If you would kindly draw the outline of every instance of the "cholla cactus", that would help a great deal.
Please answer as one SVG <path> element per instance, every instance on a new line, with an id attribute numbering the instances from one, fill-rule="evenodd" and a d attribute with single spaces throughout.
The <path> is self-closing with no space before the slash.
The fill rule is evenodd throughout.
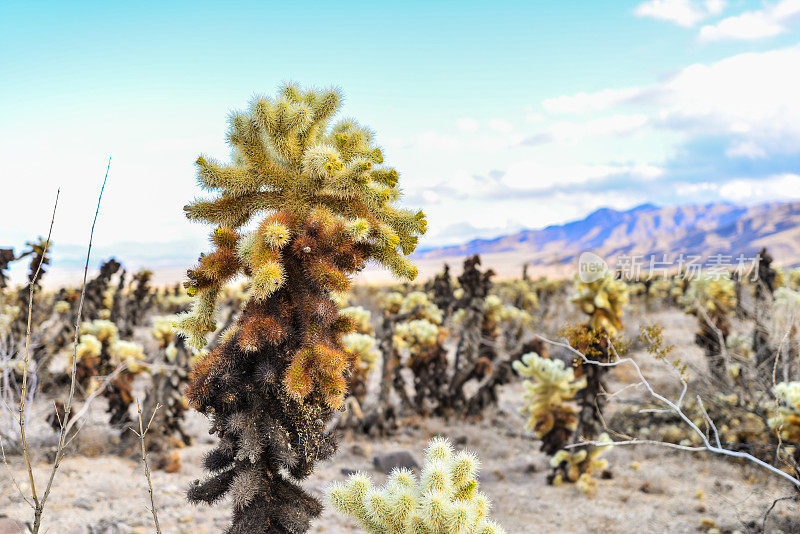
<path id="1" fill-rule="evenodd" d="M 525 278 L 502 282 L 497 284 L 497 289 L 499 296 L 506 301 L 511 303 L 515 307 L 531 314 L 539 308 L 539 299 L 536 290 L 535 284 L 529 280 Z"/>
<path id="2" fill-rule="evenodd" d="M 591 446 L 580 448 L 558 451 L 550 460 L 551 467 L 555 470 L 550 481 L 553 485 L 559 485 L 565 482 L 576 483 L 576 487 L 587 496 L 593 496 L 598 482 L 591 476 L 597 472 L 604 470 L 608 467 L 608 460 L 600 458 L 613 443 L 607 434 L 603 432 L 597 441 L 610 444 L 608 445 Z"/>
<path id="3" fill-rule="evenodd" d="M 490 338 L 495 332 L 487 332 L 486 328 L 493 325 L 486 325 L 486 299 L 493 286 L 492 278 L 496 273 L 491 269 L 480 271 L 481 259 L 476 255 L 465 259 L 463 266 L 463 271 L 458 280 L 462 293 L 455 307 L 456 311 L 453 318 L 461 323 L 461 331 L 454 359 L 454 374 L 451 384 L 451 398 L 448 404 L 457 409 L 465 409 L 469 404 L 463 390 L 465 383 L 474 378 L 481 379 L 490 374 L 492 370 L 492 362 L 497 354 L 491 343 L 483 342 L 484 333 Z"/>
<path id="4" fill-rule="evenodd" d="M 795 268 L 788 271 L 785 276 L 786 280 L 785 283 L 785 287 L 796 291 L 800 291 L 800 268 Z"/>
<path id="5" fill-rule="evenodd" d="M 212 200 L 197 200 L 185 207 L 188 218 L 218 226 L 211 235 L 214 251 L 201 257 L 198 266 L 188 272 L 187 290 L 197 296 L 192 311 L 175 323 L 197 347 L 205 344 L 207 334 L 216 329 L 217 299 L 224 284 L 243 273 L 251 287 L 240 317 L 218 347 L 210 351 L 193 369 L 187 394 L 193 407 L 213 418 L 211 432 L 220 435 L 219 444 L 203 462 L 212 475 L 189 488 L 190 501 L 212 503 L 230 493 L 234 517 L 228 534 L 304 532 L 321 510 L 320 504 L 283 473 L 297 480 L 309 476 L 315 463 L 333 454 L 336 438 L 325 430 L 333 411 L 342 407 L 355 357 L 343 349 L 340 337 L 353 328 L 348 318 L 341 316 L 329 293 L 348 289 L 351 277 L 371 258 L 401 277 L 414 279 L 417 269 L 404 257 L 413 251 L 426 226 L 423 214 L 394 207 L 399 195 L 397 171 L 383 166 L 382 151 L 373 145 L 373 133 L 348 119 L 329 128 L 330 119 L 339 108 L 341 97 L 337 90 L 305 90 L 286 84 L 275 99 L 257 97 L 247 111 L 232 114 L 228 139 L 233 149 L 232 163 L 222 163 L 203 156 L 197 159 L 200 186 L 217 194 Z"/>
<path id="6" fill-rule="evenodd" d="M 0 248 L 0 291 L 6 288 L 8 284 L 8 278 L 7 271 L 9 264 L 16 259 L 13 248 Z"/>
<path id="7" fill-rule="evenodd" d="M 12 325 L 16 319 L 20 312 L 20 307 L 8 304 L 2 304 L 0 307 L 0 338 L 4 338 L 10 334 Z"/>
<path id="8" fill-rule="evenodd" d="M 374 328 L 371 321 L 371 312 L 361 306 L 352 306 L 350 307 L 346 307 L 340 310 L 340 314 L 347 317 L 353 325 L 354 332 L 355 331 L 362 334 L 374 334 Z"/>
<path id="9" fill-rule="evenodd" d="M 145 400 L 143 409 L 145 414 L 155 413 L 151 430 L 147 435 L 147 448 L 152 454 L 154 467 L 170 472 L 177 472 L 181 466 L 180 458 L 175 449 L 191 444 L 192 439 L 183 429 L 182 424 L 189 403 L 183 392 L 187 385 L 192 352 L 186 345 L 183 337 L 176 334 L 173 328 L 174 316 L 154 316 L 151 335 L 158 343 L 160 353 L 151 367 L 153 381 Z"/>
<path id="10" fill-rule="evenodd" d="M 431 441 L 426 452 L 426 459 L 419 482 L 413 473 L 405 469 L 397 469 L 391 474 L 384 487 L 376 488 L 368 477 L 362 474 L 353 475 L 346 484 L 336 484 L 329 491 L 329 500 L 340 513 L 355 518 L 367 532 L 375 534 L 502 534 L 504 529 L 488 518 L 490 504 L 488 498 L 478 490 L 478 482 L 475 477 L 480 463 L 474 454 L 467 452 L 454 452 L 448 440 L 439 438 Z"/>
<path id="11" fill-rule="evenodd" d="M 800 382 L 780 382 L 772 389 L 778 401 L 778 406 L 768 421 L 770 428 L 775 432 L 780 434 L 781 439 L 786 440 L 795 444 L 800 444 Z"/>
<path id="12" fill-rule="evenodd" d="M 650 300 L 665 303 L 670 296 L 670 292 L 672 288 L 672 283 L 670 279 L 662 277 L 656 277 L 651 281 L 649 286 L 647 289 L 647 295 Z"/>
<path id="13" fill-rule="evenodd" d="M 526 427 L 534 432 L 542 441 L 542 450 L 550 455 L 563 448 L 575 430 L 578 422 L 576 405 L 572 402 L 577 392 L 586 386 L 585 378 L 576 380 L 573 368 L 566 368 L 561 360 L 544 359 L 535 353 L 529 353 L 522 356 L 521 361 L 513 362 L 513 367 L 520 376 L 532 378 L 524 383 L 526 390 L 524 394 L 525 404 L 521 412 L 530 416 Z"/>
<path id="14" fill-rule="evenodd" d="M 534 325 L 534 319 L 529 312 L 514 305 L 506 304 L 499 295 L 491 294 L 485 298 L 484 318 L 482 326 L 482 339 L 495 341 L 502 340 L 502 347 L 508 352 L 515 350 L 515 346 L 523 336 L 525 331 Z M 493 361 L 498 353 L 494 344 L 483 343 L 481 347 L 481 356 Z M 535 297 L 535 293 L 529 293 L 529 296 Z"/>
<path id="15" fill-rule="evenodd" d="M 121 264 L 112 258 L 101 264 L 98 275 L 86 284 L 84 306 L 84 316 L 86 320 L 103 319 L 108 319 L 113 302 L 107 302 L 107 295 L 111 279 L 121 268 Z M 102 315 L 108 315 L 103 318 Z"/>
<path id="16" fill-rule="evenodd" d="M 445 318 L 449 316 L 456 299 L 454 292 L 453 282 L 450 275 L 450 266 L 445 262 L 442 272 L 435 275 L 434 279 L 430 282 L 430 290 L 433 296 L 432 299 L 434 303 L 442 312 Z"/>
<path id="17" fill-rule="evenodd" d="M 695 278 L 691 282 L 681 301 L 687 311 L 695 314 L 699 312 L 698 306 L 713 316 L 719 314 L 728 316 L 732 312 L 736 304 L 734 283 L 728 275 Z"/>
<path id="18" fill-rule="evenodd" d="M 414 374 L 414 409 L 419 413 L 427 413 L 432 410 L 431 403 L 437 408 L 447 394 L 447 355 L 444 344 L 448 331 L 442 326 L 443 314 L 424 292 L 412 292 L 404 297 L 398 308 L 398 314 L 405 319 L 394 326 L 393 345 L 396 350 L 407 349 L 409 356 L 408 366 Z M 405 398 L 405 387 L 401 377 L 395 376 L 396 388 L 401 397 Z"/>
<path id="19" fill-rule="evenodd" d="M 780 351 L 780 356 L 784 369 L 783 379 L 787 380 L 797 376 L 798 355 L 800 355 L 800 298 L 800 290 L 793 290 L 787 287 L 777 288 L 774 294 L 774 304 L 772 312 L 772 323 L 770 327 L 770 345 L 779 348 L 775 351 Z"/>
<path id="20" fill-rule="evenodd" d="M 135 376 L 148 369 L 142 347 L 134 342 L 119 340 L 117 325 L 107 320 L 98 319 L 91 322 L 83 323 L 80 329 L 80 336 L 76 354 L 78 358 L 76 376 L 79 383 L 90 390 L 98 386 L 95 377 L 109 374 L 124 364 L 124 369 L 110 382 L 103 393 L 109 402 L 110 424 L 122 427 L 130 423 L 129 408 L 133 401 L 132 387 Z"/>
<path id="21" fill-rule="evenodd" d="M 578 327 L 570 341 L 575 348 L 591 359 L 608 362 L 611 357 L 611 343 L 623 327 L 622 316 L 629 299 L 627 286 L 623 281 L 614 279 L 614 275 L 609 271 L 604 271 L 596 281 L 585 282 L 575 277 L 575 293 L 571 299 L 589 318 L 588 323 Z M 577 361 L 576 376 L 586 378 L 586 386 L 577 393 L 576 400 L 580 408 L 575 438 L 582 436 L 587 439 L 595 437 L 602 422 L 602 414 L 608 399 L 603 393 L 605 387 L 604 380 L 609 368 Z"/>
<path id="22" fill-rule="evenodd" d="M 355 331 L 341 336 L 342 345 L 347 352 L 353 356 L 356 362 L 349 380 L 348 391 L 359 403 L 363 402 L 367 392 L 367 380 L 379 357 L 378 343 L 374 336 L 374 329 L 371 322 L 371 313 L 367 310 L 360 306 L 346 307 L 340 311 L 341 315 L 347 317 L 353 325 Z"/>
<path id="23" fill-rule="evenodd" d="M 401 307 L 405 296 L 401 293 L 396 291 L 392 291 L 382 295 L 380 302 L 381 306 L 386 313 L 395 314 L 399 313 Z"/>
<path id="24" fill-rule="evenodd" d="M 680 301 L 686 311 L 697 316 L 700 328 L 695 337 L 696 343 L 705 351 L 710 371 L 713 377 L 723 383 L 727 383 L 729 375 L 725 357 L 725 341 L 730 333 L 730 318 L 736 306 L 735 283 L 727 276 L 716 276 L 693 279 Z"/>
<path id="25" fill-rule="evenodd" d="M 629 301 L 627 285 L 623 281 L 614 279 L 614 274 L 607 270 L 600 278 L 591 282 L 584 282 L 576 277 L 575 286 L 576 291 L 572 299 L 583 312 L 590 316 L 589 324 L 592 329 L 598 331 L 603 331 L 608 335 L 613 337 L 623 328 L 622 321 L 623 310 Z"/>
<path id="26" fill-rule="evenodd" d="M 17 292 L 16 304 L 23 310 L 28 310 L 30 301 L 30 294 L 31 286 L 38 289 L 50 263 L 53 244 L 40 236 L 36 241 L 26 243 L 28 249 L 15 259 L 19 260 L 30 255 L 30 260 L 28 268 L 28 284 Z M 19 313 L 11 328 L 14 339 L 24 339 L 27 329 L 27 313 Z M 37 299 L 32 305 L 32 324 L 38 324 L 42 322 L 44 309 L 41 299 Z M 38 360 L 39 354 L 34 354 L 33 359 Z"/>

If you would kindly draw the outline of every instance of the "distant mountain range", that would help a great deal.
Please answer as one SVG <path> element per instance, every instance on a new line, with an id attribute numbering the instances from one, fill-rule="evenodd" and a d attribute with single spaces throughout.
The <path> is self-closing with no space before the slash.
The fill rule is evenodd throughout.
<path id="1" fill-rule="evenodd" d="M 526 230 L 490 239 L 476 239 L 463 244 L 433 248 L 421 248 L 413 257 L 420 270 L 420 279 L 426 279 L 439 271 L 445 262 L 450 263 L 459 274 L 462 259 L 467 255 L 481 254 L 484 265 L 492 267 L 501 277 L 519 276 L 524 263 L 531 265 L 533 275 L 573 276 L 578 256 L 586 250 L 604 257 L 612 267 L 620 256 L 662 257 L 665 253 L 672 261 L 680 254 L 708 257 L 718 254 L 736 257 L 740 254 L 752 257 L 765 246 L 781 266 L 800 266 L 800 201 L 790 202 L 774 202 L 750 206 L 716 204 L 663 207 L 645 204 L 623 212 L 603 207 L 580 220 L 533 230 Z M 92 270 L 104 259 L 114 256 L 130 270 L 146 267 L 154 271 L 156 284 L 166 284 L 181 280 L 204 246 L 202 240 L 187 240 L 164 243 L 122 243 L 96 248 L 92 255 Z M 85 251 L 84 247 L 55 244 L 53 270 L 45 278 L 45 283 L 57 285 L 78 283 L 81 277 Z M 387 282 L 393 279 L 386 269 L 371 264 L 358 279 L 367 282 Z M 24 278 L 26 262 L 19 262 L 14 273 L 18 282 Z"/>
<path id="2" fill-rule="evenodd" d="M 556 266 L 574 263 L 582 252 L 591 251 L 614 263 L 613 259 L 622 256 L 654 256 L 661 258 L 664 253 L 673 258 L 680 254 L 701 256 L 705 258 L 720 254 L 735 258 L 741 254 L 752 257 L 764 246 L 780 265 L 800 266 L 800 202 L 772 202 L 752 206 L 714 204 L 661 207 L 647 203 L 625 211 L 603 208 L 580 220 L 535 230 L 527 230 L 490 239 L 476 239 L 460 245 L 422 249 L 415 254 L 416 259 L 427 263 L 444 261 L 474 254 L 505 259 L 502 263 L 520 266 L 526 262 L 533 266 Z"/>

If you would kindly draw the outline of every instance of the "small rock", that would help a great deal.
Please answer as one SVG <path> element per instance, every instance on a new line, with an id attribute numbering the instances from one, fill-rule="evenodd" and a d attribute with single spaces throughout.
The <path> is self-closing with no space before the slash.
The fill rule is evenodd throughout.
<path id="1" fill-rule="evenodd" d="M 467 445 L 468 441 L 468 439 L 466 435 L 460 435 L 453 440 L 454 445 L 459 446 L 463 446 Z"/>
<path id="2" fill-rule="evenodd" d="M 525 468 L 525 472 L 529 474 L 538 472 L 539 468 L 538 467 L 535 463 L 528 463 L 526 467 Z"/>
<path id="3" fill-rule="evenodd" d="M 419 465 L 413 457 L 408 451 L 395 451 L 378 455 L 373 458 L 373 463 L 376 469 L 381 472 L 388 475 L 396 468 L 403 468 L 419 470 Z"/>

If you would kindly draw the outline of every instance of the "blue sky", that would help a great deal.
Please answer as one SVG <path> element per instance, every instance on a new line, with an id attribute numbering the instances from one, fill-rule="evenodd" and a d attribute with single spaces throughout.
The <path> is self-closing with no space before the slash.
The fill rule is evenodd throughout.
<path id="1" fill-rule="evenodd" d="M 143 258 L 149 249 L 193 258 L 207 229 L 183 220 L 181 206 L 196 195 L 193 162 L 200 152 L 226 158 L 224 136 L 228 111 L 246 106 L 252 94 L 273 92 L 284 79 L 312 85 L 339 85 L 347 96 L 343 112 L 376 129 L 388 161 L 400 170 L 408 204 L 427 211 L 431 229 L 424 244 L 435 245 L 576 219 L 603 205 L 624 209 L 640 203 L 752 202 L 800 197 L 800 0 L 751 1 L 655 0 L 624 2 L 388 2 L 208 3 L 0 2 L 0 170 L 5 224 L 0 229 L 0 244 L 16 245 L 47 230 L 51 200 L 60 185 L 63 193 L 54 233 L 56 259 L 85 244 L 97 189 L 110 154 L 112 166 L 96 239 L 101 252 Z"/>

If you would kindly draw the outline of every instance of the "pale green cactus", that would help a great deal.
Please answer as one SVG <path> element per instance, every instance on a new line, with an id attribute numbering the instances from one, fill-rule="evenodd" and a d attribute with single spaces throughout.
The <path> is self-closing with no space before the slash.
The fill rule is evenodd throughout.
<path id="1" fill-rule="evenodd" d="M 734 311 L 736 304 L 735 283 L 726 275 L 710 277 L 700 277 L 692 280 L 686 292 L 679 300 L 687 312 L 698 313 L 697 308 L 698 304 L 712 317 L 717 315 L 726 316 Z"/>
<path id="2" fill-rule="evenodd" d="M 781 340 L 788 333 L 792 338 L 800 328 L 800 290 L 793 290 L 786 287 L 782 287 L 777 289 L 774 293 L 773 335 L 776 346 L 779 345 Z"/>
<path id="3" fill-rule="evenodd" d="M 354 332 L 343 335 L 341 339 L 343 347 L 350 353 L 358 356 L 362 369 L 365 374 L 374 367 L 379 355 L 377 348 L 377 342 L 375 338 L 368 334 L 362 334 L 357 332 Z"/>
<path id="4" fill-rule="evenodd" d="M 146 356 L 141 345 L 133 342 L 118 340 L 112 348 L 111 355 L 111 360 L 112 364 L 117 365 L 126 364 L 126 372 L 135 374 L 149 369 L 145 362 Z"/>
<path id="5" fill-rule="evenodd" d="M 400 323 L 396 326 L 393 338 L 393 343 L 396 348 L 408 347 L 412 353 L 416 351 L 431 347 L 436 345 L 441 329 L 438 325 L 432 323 L 426 319 L 416 319 L 409 321 Z"/>
<path id="6" fill-rule="evenodd" d="M 670 279 L 660 277 L 653 280 L 648 289 L 648 296 L 658 301 L 666 300 L 670 295 L 672 284 Z"/>
<path id="7" fill-rule="evenodd" d="M 463 451 L 456 453 L 447 439 L 435 438 L 429 444 L 420 480 L 408 469 L 397 469 L 389 477 L 385 485 L 379 488 L 374 487 L 370 478 L 363 474 L 352 475 L 347 483 L 333 485 L 329 491 L 329 499 L 335 509 L 347 516 L 354 518 L 371 534 L 501 534 L 505 531 L 496 523 L 488 519 L 490 503 L 486 495 L 479 491 L 476 476 L 479 465 L 478 459 L 474 454 Z"/>
<path id="8" fill-rule="evenodd" d="M 533 317 L 526 311 L 515 306 L 504 303 L 498 295 L 490 294 L 484 300 L 484 320 L 489 329 L 504 324 L 511 326 L 531 326 L 533 323 Z"/>
<path id="9" fill-rule="evenodd" d="M 800 292 L 800 268 L 795 268 L 788 272 L 786 276 L 786 287 Z"/>
<path id="10" fill-rule="evenodd" d="M 390 313 L 398 313 L 403 302 L 404 298 L 402 294 L 398 292 L 393 291 L 383 295 L 381 299 L 381 307 L 386 311 Z"/>
<path id="11" fill-rule="evenodd" d="M 622 319 L 623 312 L 629 301 L 628 288 L 624 281 L 614 279 L 613 273 L 606 271 L 597 280 L 590 282 L 584 282 L 576 276 L 575 281 L 575 293 L 571 299 L 585 313 L 590 316 L 590 327 L 594 330 L 606 332 L 609 336 L 614 336 L 623 328 Z"/>
<path id="12" fill-rule="evenodd" d="M 4 337 L 10 333 L 11 327 L 19 314 L 20 310 L 19 306 L 3 305 L 0 308 L 0 337 Z"/>
<path id="13" fill-rule="evenodd" d="M 399 313 L 414 313 L 415 317 L 427 319 L 430 323 L 441 324 L 443 320 L 443 315 L 441 311 L 430 299 L 428 295 L 423 292 L 418 291 L 410 293 L 404 297 L 399 309 Z"/>
<path id="14" fill-rule="evenodd" d="M 525 381 L 524 406 L 520 411 L 529 416 L 527 428 L 534 431 L 538 437 L 542 438 L 556 427 L 566 429 L 568 435 L 577 427 L 577 410 L 572 401 L 578 391 L 586 386 L 586 378 L 576 380 L 573 368 L 565 368 L 563 361 L 543 358 L 534 352 L 523 355 L 520 361 L 515 361 L 512 366 L 520 376 L 532 378 Z"/>
<path id="15" fill-rule="evenodd" d="M 603 432 L 598 440 L 602 445 L 587 447 L 576 449 L 558 451 L 550 460 L 551 466 L 558 469 L 553 479 L 553 485 L 559 485 L 565 482 L 574 482 L 579 490 L 588 496 L 593 496 L 598 482 L 591 475 L 608 468 L 608 461 L 601 456 L 611 447 L 613 442 L 607 434 Z"/>
<path id="16" fill-rule="evenodd" d="M 517 279 L 510 281 L 504 281 L 496 283 L 498 295 L 508 302 L 512 303 L 516 307 L 531 313 L 539 307 L 539 300 L 534 285 L 531 281 L 522 279 Z"/>
<path id="17" fill-rule="evenodd" d="M 397 309 L 399 314 L 411 314 L 409 320 L 397 324 L 394 331 L 393 342 L 396 348 L 408 347 L 411 353 L 415 354 L 436 345 L 440 339 L 446 332 L 442 326 L 443 315 L 440 309 L 431 301 L 425 292 L 411 292 L 402 299 Z M 393 296 L 393 301 L 397 301 Z"/>
<path id="18" fill-rule="evenodd" d="M 152 337 L 157 341 L 162 348 L 171 345 L 176 333 L 173 325 L 176 319 L 176 316 L 155 316 L 153 319 L 153 327 L 151 330 Z"/>
<path id="19" fill-rule="evenodd" d="M 778 401 L 778 403 L 767 423 L 773 431 L 779 434 L 782 439 L 794 442 L 800 442 L 800 381 L 792 382 L 780 382 L 772 389 Z"/>
<path id="20" fill-rule="evenodd" d="M 110 346 L 116 342 L 118 338 L 118 328 L 113 322 L 103 319 L 99 319 L 92 321 L 83 323 L 80 328 L 80 335 L 87 334 L 92 335 L 102 342 L 106 343 Z"/>
<path id="21" fill-rule="evenodd" d="M 354 326 L 355 331 L 364 334 L 372 334 L 374 330 L 371 321 L 371 314 L 369 310 L 367 310 L 361 306 L 350 306 L 352 307 L 347 307 L 340 310 L 340 315 L 344 315 L 350 319 Z"/>

